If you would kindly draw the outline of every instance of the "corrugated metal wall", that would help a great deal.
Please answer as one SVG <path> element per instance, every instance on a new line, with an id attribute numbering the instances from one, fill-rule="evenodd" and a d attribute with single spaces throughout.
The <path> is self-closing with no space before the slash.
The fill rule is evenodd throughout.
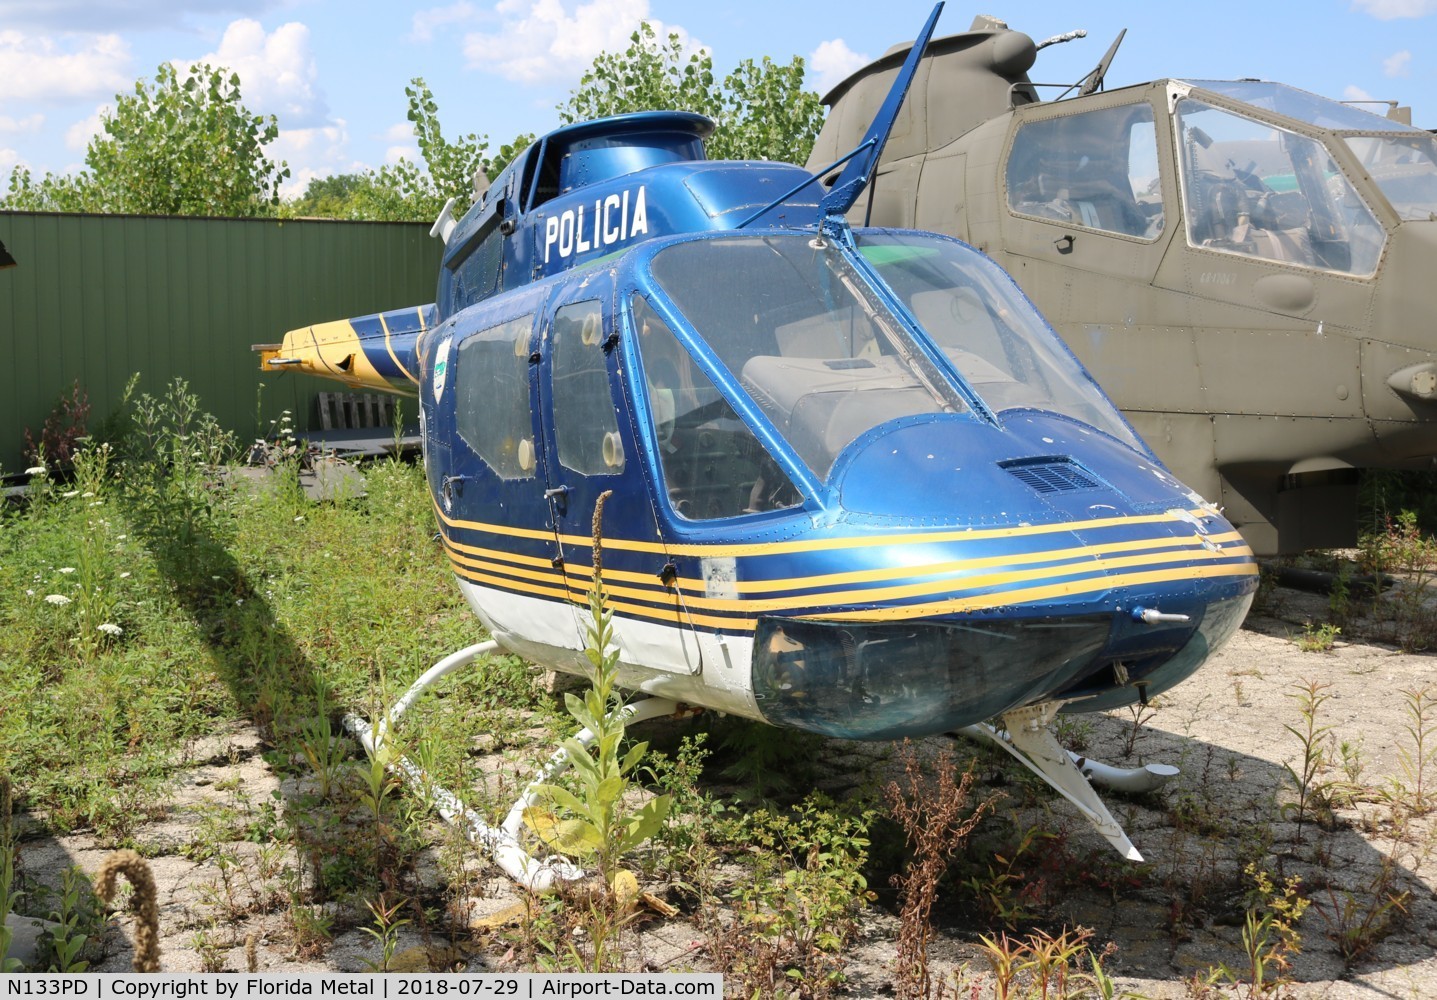
<path id="1" fill-rule="evenodd" d="M 24 431 L 28 426 L 37 438 L 46 416 L 77 379 L 90 398 L 92 428 L 117 406 L 130 375 L 141 373 L 140 389 L 158 397 L 176 376 L 185 378 L 205 408 L 246 441 L 284 409 L 292 409 L 302 430 L 314 419 L 314 392 L 341 388 L 313 377 L 261 373 L 251 344 L 278 342 L 285 331 L 312 323 L 433 301 L 441 247 L 423 224 L 241 219 L 207 219 L 0 212 L 0 238 L 18 265 L 0 271 L 0 339 L 11 355 L 0 376 L 0 469 L 11 473 L 23 468 Z"/>

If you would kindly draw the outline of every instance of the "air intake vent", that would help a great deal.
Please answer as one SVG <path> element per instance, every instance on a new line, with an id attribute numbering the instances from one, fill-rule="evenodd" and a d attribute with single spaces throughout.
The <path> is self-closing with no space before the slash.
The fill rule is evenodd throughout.
<path id="1" fill-rule="evenodd" d="M 1027 461 L 1000 463 L 1006 471 L 1038 493 L 1047 494 L 1099 488 L 1101 483 L 1080 467 L 1069 460 L 1035 462 Z"/>

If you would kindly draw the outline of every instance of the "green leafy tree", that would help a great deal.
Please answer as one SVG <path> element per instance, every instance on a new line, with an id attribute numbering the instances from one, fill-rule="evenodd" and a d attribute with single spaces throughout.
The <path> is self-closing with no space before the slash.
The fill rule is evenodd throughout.
<path id="1" fill-rule="evenodd" d="M 687 54 L 676 32 L 661 41 L 650 23 L 642 21 L 625 53 L 601 53 L 566 103 L 557 108 L 565 123 L 645 110 L 686 110 L 706 115 L 716 122 L 716 131 L 707 144 L 709 157 L 721 159 L 764 159 L 804 163 L 825 116 L 818 94 L 804 88 L 804 60 L 796 56 L 785 65 L 764 57 L 759 64 L 748 58 L 719 83 L 715 80 L 711 54 L 706 50 Z"/>
<path id="2" fill-rule="evenodd" d="M 408 101 L 407 118 L 413 125 L 424 166 L 406 158 L 373 170 L 312 181 L 303 196 L 286 207 L 285 214 L 362 220 L 433 221 L 451 196 L 456 199 L 454 214 L 458 218 L 473 204 L 475 171 L 483 169 L 486 178 L 493 179 L 535 138 L 527 133 L 490 154 L 487 137 L 472 133 L 450 140 L 442 132 L 437 103 L 423 78 L 414 78 L 405 90 Z"/>
<path id="3" fill-rule="evenodd" d="M 250 216 L 270 214 L 279 201 L 279 186 L 289 175 L 287 164 L 269 161 L 264 150 L 279 135 L 276 117 L 251 114 L 242 103 L 239 75 L 199 63 L 182 76 L 171 63 L 160 64 L 153 84 L 138 80 L 132 94 L 116 96 L 116 109 L 104 117 L 102 134 L 93 138 L 86 152 L 86 171 L 73 177 L 48 174 L 37 183 L 27 169 L 17 167 L 11 174 L 5 207 L 19 209 L 201 216 Z"/>
<path id="4" fill-rule="evenodd" d="M 310 179 L 304 193 L 288 205 L 286 213 L 301 217 L 345 218 L 351 204 L 369 183 L 366 173 L 348 173 Z"/>

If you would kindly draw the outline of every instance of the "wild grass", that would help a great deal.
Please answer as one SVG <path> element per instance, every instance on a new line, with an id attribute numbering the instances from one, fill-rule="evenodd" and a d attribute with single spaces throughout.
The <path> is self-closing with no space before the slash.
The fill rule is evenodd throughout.
<path id="1" fill-rule="evenodd" d="M 191 941 L 205 967 L 223 967 L 242 922 L 263 917 L 297 959 L 317 959 L 343 931 L 368 931 L 374 968 L 389 967 L 408 936 L 434 934 L 450 901 L 480 892 L 484 878 L 433 825 L 423 802 L 363 757 L 337 720 L 346 709 L 375 718 L 432 662 L 483 637 L 458 593 L 433 532 L 432 508 L 421 469 L 395 460 L 367 466 L 364 493 L 314 504 L 300 491 L 300 454 L 286 440 L 267 453 L 260 483 L 232 472 L 241 450 L 180 383 L 161 397 L 131 400 L 125 433 L 107 442 L 79 442 L 70 473 L 37 476 L 28 499 L 0 510 L 0 775 L 10 775 L 29 835 L 90 829 L 104 845 L 146 847 L 144 824 L 174 808 L 175 780 L 197 761 L 225 755 L 222 734 L 253 724 L 262 738 L 254 752 L 279 781 L 274 791 L 255 792 L 240 782 L 215 784 L 182 851 L 205 868 Z M 874 786 L 835 799 L 814 788 L 831 743 L 735 721 L 686 734 L 669 757 L 616 738 L 606 751 L 627 779 L 673 802 L 666 815 L 626 828 L 623 811 L 639 800 L 571 783 L 562 820 L 589 817 L 604 848 L 605 898 L 573 892 L 533 905 L 486 959 L 526 967 L 644 969 L 638 936 L 656 911 L 634 906 L 636 888 L 670 900 L 695 942 L 687 961 L 723 969 L 741 996 L 851 996 L 851 957 L 878 905 L 889 906 L 904 935 L 889 986 L 905 996 L 1119 997 L 1107 943 L 1059 915 L 1065 899 L 1079 893 L 1118 908 L 1136 893 L 1169 899 L 1173 942 L 1218 916 L 1228 921 L 1234 959 L 1187 989 L 1271 994 L 1285 985 L 1303 944 L 1297 928 L 1323 930 L 1344 963 L 1365 961 L 1401 926 L 1413 897 L 1395 860 L 1365 882 L 1312 884 L 1308 917 L 1280 865 L 1331 855 L 1329 814 L 1380 800 L 1415 825 L 1432 811 L 1432 690 L 1403 690 L 1406 725 L 1396 734 L 1399 776 L 1365 778 L 1360 746 L 1330 720 L 1323 685 L 1294 687 L 1281 709 L 1293 752 L 1283 804 L 1262 795 L 1232 802 L 1240 764 L 1212 753 L 1183 762 L 1195 778 L 1169 797 L 1114 805 L 1165 820 L 1154 866 L 1127 865 L 1082 844 L 1046 791 L 987 762 L 965 776 L 913 762 L 887 803 Z M 444 787 L 465 790 L 470 806 L 497 823 L 517 794 L 517 781 L 574 725 L 516 657 L 496 656 L 447 680 L 406 714 L 396 745 Z M 59 920 L 67 929 L 51 950 L 56 966 L 78 967 L 105 930 L 78 878 L 50 893 L 13 872 L 17 834 L 0 811 L 0 903 Z M 1136 748 L 1152 716 L 1143 710 L 1109 727 L 1108 744 Z M 1414 565 L 1427 551 L 1402 530 L 1372 552 Z M 936 935 L 963 941 L 974 972 L 934 958 Z M 993 783 L 1009 791 L 1002 811 L 966 828 Z M 506 754 L 503 772 L 485 765 Z"/>

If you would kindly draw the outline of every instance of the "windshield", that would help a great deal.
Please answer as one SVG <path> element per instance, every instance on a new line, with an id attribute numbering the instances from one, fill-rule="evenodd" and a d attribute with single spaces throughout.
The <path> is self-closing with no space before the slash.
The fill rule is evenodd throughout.
<path id="1" fill-rule="evenodd" d="M 1253 80 L 1233 81 L 1198 80 L 1185 82 L 1267 111 L 1279 114 L 1325 129 L 1340 131 L 1383 132 L 1421 132 L 1412 127 L 1352 106 L 1334 101 L 1287 85 Z"/>
<path id="2" fill-rule="evenodd" d="M 961 375 L 993 411 L 1044 410 L 1059 413 L 1095 427 L 1132 446 L 1144 448 L 1112 404 L 1063 347 L 1047 325 L 996 265 L 962 244 L 917 234 L 860 234 L 860 250 Z"/>
<path id="3" fill-rule="evenodd" d="M 692 240 L 659 250 L 650 264 L 652 275 L 695 330 L 742 385 L 810 469 L 823 479 L 844 447 L 866 431 L 894 419 L 921 414 L 962 412 L 967 404 L 912 341 L 901 323 L 882 306 L 848 260 L 828 241 L 809 235 L 743 235 Z"/>
<path id="4" fill-rule="evenodd" d="M 1364 276 L 1374 274 L 1386 233 L 1322 144 L 1316 139 L 1193 99 L 1180 100 L 1177 117 L 1182 164 L 1182 187 L 1188 239 L 1193 246 L 1306 267 Z"/>
<path id="5" fill-rule="evenodd" d="M 1346 141 L 1365 169 L 1402 219 L 1423 221 L 1437 219 L 1437 138 L 1429 134 L 1418 133 L 1395 136 L 1369 136 L 1347 137 Z"/>

